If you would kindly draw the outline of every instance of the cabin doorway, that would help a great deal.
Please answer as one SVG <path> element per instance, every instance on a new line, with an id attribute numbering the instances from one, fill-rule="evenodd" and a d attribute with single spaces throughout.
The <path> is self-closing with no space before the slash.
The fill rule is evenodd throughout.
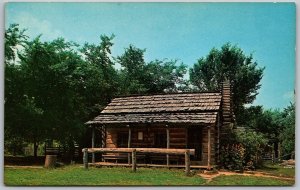
<path id="1" fill-rule="evenodd" d="M 191 161 L 201 161 L 202 159 L 202 127 L 196 126 L 198 127 L 192 127 L 188 128 L 187 132 L 188 136 L 187 146 L 188 146 L 187 148 L 191 149 L 195 149 L 195 155 L 193 156 L 191 156 Z"/>

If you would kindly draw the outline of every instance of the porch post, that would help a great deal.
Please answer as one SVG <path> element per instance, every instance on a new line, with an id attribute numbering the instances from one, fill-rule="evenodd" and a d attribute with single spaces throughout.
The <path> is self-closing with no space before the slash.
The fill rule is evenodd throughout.
<path id="1" fill-rule="evenodd" d="M 220 111 L 217 115 L 217 152 L 218 150 L 217 155 L 217 162 L 220 163 Z"/>
<path id="2" fill-rule="evenodd" d="M 83 160 L 84 168 L 87 169 L 88 169 L 88 150 L 89 149 L 85 148 L 83 150 Z"/>
<path id="3" fill-rule="evenodd" d="M 278 142 L 278 161 L 281 161 L 281 144 L 282 143 Z"/>
<path id="4" fill-rule="evenodd" d="M 211 168 L 211 126 L 208 126 L 208 158 L 207 162 L 208 166 L 208 170 L 212 169 Z"/>
<path id="5" fill-rule="evenodd" d="M 185 172 L 186 176 L 189 176 L 190 172 L 190 153 L 189 149 L 186 149 L 185 156 Z"/>
<path id="6" fill-rule="evenodd" d="M 275 153 L 274 149 L 275 143 L 273 143 L 272 148 L 272 163 L 276 162 L 275 161 Z"/>
<path id="7" fill-rule="evenodd" d="M 170 137 L 168 125 L 166 125 L 166 129 L 167 141 L 167 149 L 171 148 L 170 147 Z M 166 155 L 167 162 L 167 166 L 169 169 L 169 163 L 170 165 L 169 158 L 169 154 Z"/>
<path id="8" fill-rule="evenodd" d="M 101 128 L 101 147 L 104 148 L 105 148 L 106 144 L 106 133 L 104 124 Z M 104 159 L 102 155 L 104 154 L 102 152 L 101 155 L 101 159 L 104 163 Z"/>
<path id="9" fill-rule="evenodd" d="M 95 146 L 95 128 L 96 127 L 92 126 L 92 148 L 96 147 Z M 95 154 L 96 153 L 92 152 L 92 162 L 94 165 L 95 161 Z"/>
<path id="10" fill-rule="evenodd" d="M 127 125 L 128 129 L 128 148 L 132 147 L 131 146 L 131 129 L 129 125 Z M 130 164 L 130 153 L 128 153 L 128 164 Z"/>
<path id="11" fill-rule="evenodd" d="M 101 135 L 102 139 L 101 146 L 103 148 L 105 148 L 106 144 L 106 135 L 105 126 L 103 125 L 101 129 L 103 129 L 101 131 Z"/>
<path id="12" fill-rule="evenodd" d="M 133 149 L 132 152 L 132 171 L 135 172 L 136 172 L 137 163 L 136 162 L 136 149 Z M 129 154 L 130 156 L 130 153 Z"/>

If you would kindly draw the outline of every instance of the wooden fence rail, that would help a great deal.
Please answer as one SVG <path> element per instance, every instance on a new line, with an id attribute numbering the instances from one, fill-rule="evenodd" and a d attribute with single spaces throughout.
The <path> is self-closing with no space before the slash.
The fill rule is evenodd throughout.
<path id="1" fill-rule="evenodd" d="M 190 171 L 190 157 L 191 155 L 195 155 L 195 149 L 174 149 L 154 148 L 84 148 L 83 150 L 82 148 L 83 156 L 83 163 L 85 168 L 88 169 L 88 153 L 94 153 L 98 152 L 105 153 L 131 153 L 132 161 L 132 171 L 136 171 L 137 164 L 136 161 L 136 153 L 154 153 L 165 154 L 184 155 L 185 157 L 185 171 L 186 175 L 189 175 Z"/>

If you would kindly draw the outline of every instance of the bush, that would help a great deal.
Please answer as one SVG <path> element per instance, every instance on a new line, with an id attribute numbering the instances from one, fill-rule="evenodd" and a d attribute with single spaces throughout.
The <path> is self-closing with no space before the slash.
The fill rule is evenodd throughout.
<path id="1" fill-rule="evenodd" d="M 253 131 L 246 131 L 248 130 L 241 131 L 233 130 L 228 133 L 227 137 L 231 137 L 222 141 L 223 146 L 221 146 L 220 155 L 220 164 L 223 168 L 231 170 L 235 170 L 254 169 L 258 167 L 261 163 L 261 156 L 267 141 L 263 134 Z"/>
<path id="2" fill-rule="evenodd" d="M 24 142 L 23 139 L 15 137 L 16 138 L 5 139 L 4 144 L 4 149 L 5 155 L 14 155 L 12 156 L 20 155 L 24 155 L 24 147 L 28 146 L 26 145 L 28 144 Z"/>
<path id="3" fill-rule="evenodd" d="M 243 168 L 243 155 L 244 149 L 241 145 L 236 143 L 237 144 L 227 144 L 227 146 L 222 146 L 221 149 L 221 153 L 220 162 L 222 166 L 223 167 L 230 170 L 239 170 Z"/>

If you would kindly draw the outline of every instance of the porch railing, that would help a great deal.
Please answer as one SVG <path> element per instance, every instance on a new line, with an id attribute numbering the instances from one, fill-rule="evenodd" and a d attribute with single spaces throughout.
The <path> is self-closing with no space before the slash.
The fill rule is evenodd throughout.
<path id="1" fill-rule="evenodd" d="M 189 176 L 190 170 L 190 157 L 191 155 L 195 155 L 195 149 L 175 149 L 155 148 L 84 148 L 83 150 L 82 148 L 83 156 L 83 160 L 84 168 L 88 170 L 88 153 L 94 153 L 98 152 L 103 153 L 127 153 L 131 154 L 132 160 L 132 164 L 131 162 L 132 167 L 132 171 L 135 172 L 137 167 L 136 154 L 137 153 L 151 153 L 162 154 L 171 155 L 169 154 L 176 155 L 185 155 L 185 174 Z"/>

